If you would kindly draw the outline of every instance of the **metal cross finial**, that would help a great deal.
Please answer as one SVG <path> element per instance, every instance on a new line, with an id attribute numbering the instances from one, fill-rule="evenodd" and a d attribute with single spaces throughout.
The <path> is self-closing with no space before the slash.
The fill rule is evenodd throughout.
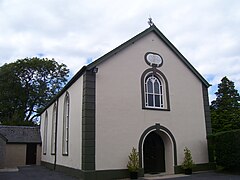
<path id="1" fill-rule="evenodd" d="M 151 26 L 154 24 L 151 17 L 147 18 L 149 19 L 148 24 Z"/>

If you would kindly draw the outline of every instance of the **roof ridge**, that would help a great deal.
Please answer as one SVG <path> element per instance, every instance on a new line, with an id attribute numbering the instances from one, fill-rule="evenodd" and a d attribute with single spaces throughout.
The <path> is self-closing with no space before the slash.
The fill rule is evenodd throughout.
<path id="1" fill-rule="evenodd" d="M 202 81 L 204 85 L 208 87 L 211 86 L 205 79 L 194 67 L 184 56 L 166 37 L 156 26 L 155 23 L 148 28 L 141 32 L 125 42 L 115 48 L 102 56 L 98 58 L 87 66 L 87 70 L 90 70 L 111 57 L 135 42 L 136 41 L 151 32 L 157 33 L 156 34 L 179 58 L 193 73 L 194 74 Z"/>
<path id="2" fill-rule="evenodd" d="M 61 96 L 74 82 L 78 80 L 78 78 L 82 76 L 85 71 L 90 70 L 91 70 L 111 57 L 135 42 L 136 41 L 147 35 L 148 33 L 153 32 L 173 51 L 176 55 L 186 66 L 206 87 L 212 86 L 205 79 L 181 53 L 165 36 L 157 27 L 154 23 L 152 25 L 143 31 L 139 33 L 110 51 L 101 56 L 89 64 L 85 66 L 85 65 L 78 71 L 64 87 L 48 104 L 39 114 L 40 114 L 46 110 L 49 106 L 55 102 L 57 98 Z"/>

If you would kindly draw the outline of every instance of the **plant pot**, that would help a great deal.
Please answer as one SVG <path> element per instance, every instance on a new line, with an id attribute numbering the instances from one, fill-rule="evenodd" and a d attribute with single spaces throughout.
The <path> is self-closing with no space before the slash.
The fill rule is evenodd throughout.
<path id="1" fill-rule="evenodd" d="M 192 173 L 192 169 L 189 168 L 184 170 L 186 175 L 191 175 Z"/>
<path id="2" fill-rule="evenodd" d="M 138 179 L 138 172 L 130 172 L 130 179 Z"/>

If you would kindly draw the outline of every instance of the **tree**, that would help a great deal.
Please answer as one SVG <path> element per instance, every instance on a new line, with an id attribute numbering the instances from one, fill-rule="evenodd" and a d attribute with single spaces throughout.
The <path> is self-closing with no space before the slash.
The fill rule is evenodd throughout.
<path id="1" fill-rule="evenodd" d="M 50 99 L 58 93 L 63 87 L 66 84 L 69 71 L 69 69 L 67 69 L 65 64 L 59 64 L 53 59 L 41 58 L 43 59 L 35 57 L 31 58 L 27 58 L 18 60 L 15 62 L 3 65 L 0 69 L 0 123 L 7 123 L 13 121 L 21 122 L 20 124 L 24 122 L 33 122 L 36 117 L 41 109 L 46 106 Z"/>
<path id="2" fill-rule="evenodd" d="M 6 121 L 10 119 L 13 120 L 20 119 L 24 119 L 24 109 L 23 102 L 25 101 L 26 97 L 19 78 L 12 73 L 9 73 L 13 68 L 12 64 L 8 66 L 0 68 L 0 120 L 1 122 Z"/>
<path id="3" fill-rule="evenodd" d="M 220 84 L 218 86 L 218 90 L 215 94 L 217 95 L 216 100 L 212 101 L 210 106 L 211 112 L 212 125 L 213 131 L 214 133 L 224 131 L 236 129 L 240 129 L 240 97 L 238 91 L 235 89 L 234 82 L 230 81 L 227 77 L 223 77 Z"/>

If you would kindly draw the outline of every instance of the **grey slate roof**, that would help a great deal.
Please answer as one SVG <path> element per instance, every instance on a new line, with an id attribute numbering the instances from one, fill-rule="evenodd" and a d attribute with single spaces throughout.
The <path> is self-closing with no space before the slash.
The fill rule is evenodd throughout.
<path id="1" fill-rule="evenodd" d="M 55 102 L 57 98 L 58 98 L 80 77 L 88 70 L 90 71 L 98 65 L 109 59 L 109 58 L 113 56 L 135 42 L 148 34 L 152 32 L 156 34 L 175 54 L 196 77 L 207 87 L 211 86 L 203 76 L 192 66 L 189 62 L 178 50 L 162 33 L 155 25 L 153 25 L 148 28 L 135 36 L 119 46 L 94 61 L 86 66 L 83 66 L 73 77 L 65 86 L 49 103 L 39 114 L 42 114 L 51 104 Z"/>
<path id="2" fill-rule="evenodd" d="M 6 140 L 7 143 L 41 143 L 40 129 L 39 127 L 21 126 L 10 126 L 0 125 L 0 133 L 2 138 Z"/>

